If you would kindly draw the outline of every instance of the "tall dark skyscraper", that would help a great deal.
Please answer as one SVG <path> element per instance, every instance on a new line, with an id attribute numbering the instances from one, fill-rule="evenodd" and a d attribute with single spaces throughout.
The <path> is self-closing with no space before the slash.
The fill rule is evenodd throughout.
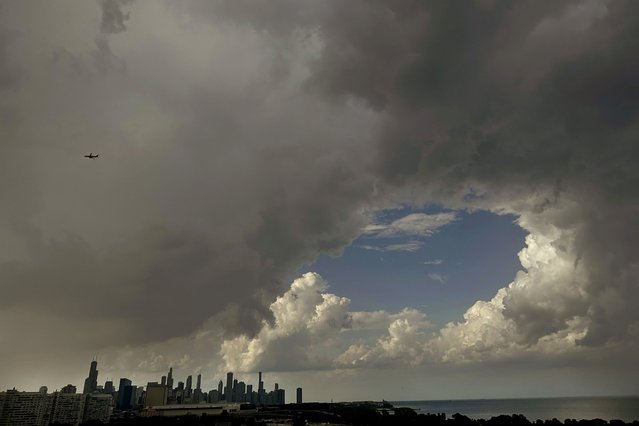
<path id="1" fill-rule="evenodd" d="M 201 389 L 201 374 L 198 374 L 197 376 L 196 389 Z"/>
<path id="2" fill-rule="evenodd" d="M 193 376 L 189 375 L 186 380 L 186 389 L 187 391 L 191 391 L 192 389 L 192 377 Z"/>
<path id="3" fill-rule="evenodd" d="M 296 390 L 296 400 L 297 404 L 301 404 L 303 401 L 302 392 L 302 388 L 300 387 L 299 386 Z"/>
<path id="4" fill-rule="evenodd" d="M 260 370 L 258 377 L 258 385 L 257 402 L 260 403 L 265 403 L 266 401 L 266 393 L 264 387 L 264 383 L 262 380 L 262 373 Z"/>
<path id="5" fill-rule="evenodd" d="M 253 394 L 253 385 L 250 384 L 246 386 L 246 395 L 247 399 L 246 402 L 253 403 L 255 402 Z"/>
<path id="6" fill-rule="evenodd" d="M 93 360 L 90 365 L 90 369 L 88 377 L 85 380 L 83 391 L 83 394 L 88 394 L 94 392 L 97 388 L 97 380 L 98 374 L 97 365 L 97 361 Z"/>
<path id="7" fill-rule="evenodd" d="M 130 408 L 131 402 L 131 391 L 132 393 L 131 387 L 132 383 L 130 379 L 125 378 L 121 378 L 119 384 L 117 401 L 116 404 L 116 408 L 121 409 L 125 409 Z"/>
<path id="8" fill-rule="evenodd" d="M 173 378 L 172 367 L 170 367 L 167 377 L 167 383 L 166 383 L 169 390 L 173 389 Z"/>
<path id="9" fill-rule="evenodd" d="M 228 371 L 227 376 L 227 382 L 225 390 L 225 399 L 228 403 L 232 401 L 233 381 L 233 373 Z"/>
<path id="10" fill-rule="evenodd" d="M 222 398 L 223 392 L 223 382 L 221 379 L 218 384 L 218 393 L 220 398 Z"/>

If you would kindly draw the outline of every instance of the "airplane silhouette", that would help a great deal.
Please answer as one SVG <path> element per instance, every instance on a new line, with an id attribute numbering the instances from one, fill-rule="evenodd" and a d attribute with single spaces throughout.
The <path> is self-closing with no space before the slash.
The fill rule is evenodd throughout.
<path id="1" fill-rule="evenodd" d="M 84 155 L 84 157 L 92 159 L 98 158 L 99 156 L 99 154 L 93 155 L 92 152 L 88 155 Z"/>

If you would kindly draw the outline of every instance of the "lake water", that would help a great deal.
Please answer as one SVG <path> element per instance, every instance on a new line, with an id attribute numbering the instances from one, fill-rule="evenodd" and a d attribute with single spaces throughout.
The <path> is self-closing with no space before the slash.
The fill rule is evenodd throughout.
<path id="1" fill-rule="evenodd" d="M 400 401 L 390 402 L 396 407 L 409 407 L 420 413 L 444 413 L 448 416 L 459 413 L 474 419 L 482 418 L 486 419 L 503 414 L 521 414 L 531 421 L 539 419 L 543 420 L 556 418 L 562 421 L 566 419 L 591 419 L 598 418 L 606 420 L 619 419 L 627 422 L 639 420 L 639 397 L 573 397 L 569 398 L 552 398 L 453 400 L 421 401 Z"/>

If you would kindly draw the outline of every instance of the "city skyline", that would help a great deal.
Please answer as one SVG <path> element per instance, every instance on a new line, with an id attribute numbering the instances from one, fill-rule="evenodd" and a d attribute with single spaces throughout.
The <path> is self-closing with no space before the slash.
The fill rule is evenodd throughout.
<path id="1" fill-rule="evenodd" d="M 81 394 L 103 393 L 116 395 L 114 401 L 118 409 L 122 409 L 124 398 L 121 391 L 127 387 L 137 388 L 145 389 L 149 386 L 165 386 L 169 393 L 169 401 L 159 405 L 170 405 L 171 392 L 176 390 L 188 392 L 189 401 L 196 391 L 202 391 L 197 401 L 193 399 L 192 403 L 216 402 L 237 403 L 248 403 L 278 405 L 284 404 L 284 393 L 277 395 L 278 390 L 285 390 L 278 383 L 274 382 L 272 391 L 267 390 L 264 384 L 262 371 L 257 372 L 256 391 L 251 395 L 253 384 L 249 382 L 241 381 L 231 372 L 226 373 L 226 386 L 220 378 L 218 386 L 205 390 L 202 386 L 202 373 L 197 373 L 195 388 L 192 382 L 192 375 L 187 375 L 185 381 L 179 380 L 175 382 L 173 375 L 173 367 L 169 366 L 167 374 L 160 377 L 160 381 L 150 381 L 145 385 L 141 383 L 135 383 L 126 377 L 118 378 L 119 385 L 115 388 L 113 379 L 107 377 L 103 385 L 98 384 L 98 363 L 95 357 L 90 364 L 88 377 L 85 379 Z M 58 389 L 52 390 L 52 393 L 65 393 L 74 394 L 78 393 L 78 386 L 69 383 Z M 301 403 L 302 393 L 302 387 L 295 387 L 295 397 L 296 403 Z M 49 386 L 43 385 L 39 387 L 38 393 L 48 394 Z M 205 396 L 201 399 L 204 392 L 211 398 L 211 392 L 218 392 L 213 402 Z M 18 389 L 14 388 L 8 390 L 36 393 L 31 389 Z M 174 398 L 173 403 L 184 404 L 182 400 L 176 401 Z"/>
<path id="2" fill-rule="evenodd" d="M 305 400 L 322 401 L 487 398 L 639 394 L 639 310 L 639 74 L 639 3 L 631 0 L 472 0 L 459 7 L 447 1 L 387 0 L 100 0 L 0 1 L 0 389 L 61 389 L 71 382 L 79 393 L 126 377 L 130 399 L 148 382 L 214 390 L 252 384 L 251 393 L 260 391 L 258 372 L 269 372 L 262 382 L 282 385 L 290 402 L 301 386 Z"/>

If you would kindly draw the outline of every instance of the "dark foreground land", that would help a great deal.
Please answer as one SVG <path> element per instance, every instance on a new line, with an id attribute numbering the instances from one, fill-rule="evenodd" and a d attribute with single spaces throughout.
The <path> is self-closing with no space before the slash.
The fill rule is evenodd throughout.
<path id="1" fill-rule="evenodd" d="M 165 425 L 196 426 L 223 425 L 290 425 L 294 426 L 311 425 L 415 425 L 438 426 L 606 426 L 623 426 L 628 425 L 639 426 L 639 420 L 627 423 L 620 420 L 604 420 L 600 419 L 584 420 L 528 420 L 522 415 L 500 415 L 487 420 L 481 419 L 474 420 L 458 413 L 448 418 L 443 414 L 419 414 L 409 408 L 395 408 L 388 404 L 333 404 L 312 403 L 308 404 L 292 404 L 276 408 L 262 408 L 256 411 L 247 412 L 227 413 L 217 416 L 145 417 L 118 418 L 111 421 L 109 425 L 142 425 L 146 426 Z M 98 426 L 101 422 L 88 422 L 86 426 Z"/>

